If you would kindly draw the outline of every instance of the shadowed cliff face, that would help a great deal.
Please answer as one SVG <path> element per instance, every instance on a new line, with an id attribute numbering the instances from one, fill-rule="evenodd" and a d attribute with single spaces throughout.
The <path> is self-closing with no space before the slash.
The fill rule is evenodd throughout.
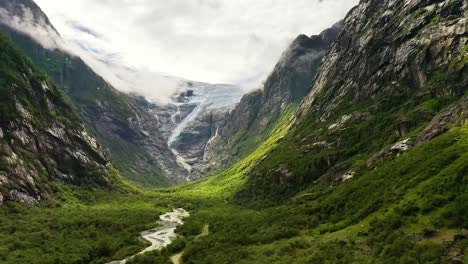
<path id="1" fill-rule="evenodd" d="M 286 137 L 252 170 L 248 186 L 238 194 L 240 198 L 267 195 L 292 194 L 311 183 L 321 182 L 325 179 L 338 181 L 351 178 L 362 164 L 361 159 L 369 159 L 367 165 L 372 168 L 382 157 L 391 157 L 413 146 L 429 140 L 454 126 L 466 124 L 466 95 L 468 84 L 467 54 L 468 50 L 467 25 L 467 2 L 462 0 L 431 1 L 415 0 L 402 1 L 386 0 L 364 0 L 348 14 L 343 24 L 343 30 L 322 63 L 314 84 L 290 124 L 291 128 Z M 454 106 L 441 113 L 449 104 Z M 422 134 L 418 134 L 427 125 Z"/>
<path id="2" fill-rule="evenodd" d="M 48 200 L 53 193 L 50 183 L 53 180 L 74 184 L 109 189 L 116 185 L 116 175 L 112 175 L 107 166 L 108 160 L 94 137 L 86 130 L 79 117 L 62 95 L 61 91 L 41 72 L 30 61 L 6 36 L 0 33 L 0 100 L 0 205 L 7 201 L 33 204 L 43 200 Z"/>
<path id="3" fill-rule="evenodd" d="M 51 77 L 70 99 L 72 103 L 109 153 L 111 159 L 124 176 L 140 185 L 157 186 L 166 186 L 183 182 L 184 169 L 176 162 L 175 157 L 168 147 L 159 127 L 157 119 L 143 108 L 133 98 L 116 90 L 98 75 L 79 58 L 71 55 L 59 49 L 47 49 L 39 42 L 23 32 L 13 29 L 11 25 L 1 24 L 0 30 L 4 32 L 21 48 L 32 58 L 35 63 Z M 33 1 L 25 0 L 9 1 L 1 0 L 0 7 L 19 17 L 26 12 L 34 15 L 32 20 L 53 28 L 46 16 Z M 52 32 L 51 38 L 61 38 Z"/>

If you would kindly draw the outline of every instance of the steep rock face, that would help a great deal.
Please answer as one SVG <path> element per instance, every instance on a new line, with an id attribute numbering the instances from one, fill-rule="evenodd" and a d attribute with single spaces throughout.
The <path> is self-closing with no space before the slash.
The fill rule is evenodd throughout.
<path id="1" fill-rule="evenodd" d="M 435 95 L 443 95 L 460 94 L 464 92 L 467 86 L 466 73 L 466 69 L 449 68 L 455 61 L 461 53 L 466 53 L 467 16 L 466 1 L 389 1 L 363 1 L 349 13 L 344 23 L 344 32 L 333 46 L 325 62 L 322 66 L 315 85 L 303 106 L 307 110 L 311 108 L 317 93 L 323 91 L 327 105 L 336 105 L 346 98 L 356 102 L 371 97 L 377 97 L 404 89 L 419 89 Z M 452 82 L 444 87 L 437 87 L 440 81 L 449 81 L 444 79 L 451 76 L 442 76 L 443 71 L 452 70 L 454 77 L 461 79 L 460 83 Z"/>
<path id="2" fill-rule="evenodd" d="M 158 121 L 135 101 L 134 98 L 119 92 L 98 75 L 79 58 L 68 53 L 56 46 L 48 47 L 34 39 L 34 32 L 23 32 L 3 18 L 0 24 L 0 29 L 13 39 L 13 41 L 27 53 L 39 67 L 45 71 L 63 90 L 84 119 L 86 123 L 93 131 L 108 151 L 111 158 L 123 175 L 136 183 L 141 185 L 164 186 L 182 182 L 184 171 L 178 164 L 175 157 L 168 147 L 159 127 Z M 46 16 L 34 2 L 29 0 L 0 0 L 1 15 L 15 16 L 20 21 L 34 22 L 39 29 L 47 29 L 48 38 L 55 41 L 60 42 L 60 37 L 48 20 Z"/>
<path id="3" fill-rule="evenodd" d="M 31 62 L 6 36 L 0 33 L 0 182 L 0 205 L 8 201 L 18 202 L 28 204 L 34 204 L 42 200 L 49 200 L 53 192 L 50 185 L 52 180 L 81 185 L 88 185 L 108 189 L 113 187 L 117 183 L 107 167 L 108 160 L 94 138 L 90 135 L 73 109 L 66 101 L 57 87 L 42 74 Z"/>
<path id="4" fill-rule="evenodd" d="M 336 174 L 336 179 L 348 174 L 354 167 L 361 168 L 359 160 L 371 157 L 385 148 L 394 152 L 403 152 L 402 144 L 406 141 L 404 149 L 412 147 L 410 142 L 418 142 L 423 138 L 430 140 L 433 136 L 441 134 L 451 126 L 462 125 L 466 119 L 466 100 L 462 99 L 468 88 L 467 2 L 462 0 L 431 1 L 417 0 L 398 1 L 392 0 L 364 0 L 347 15 L 344 23 L 343 30 L 322 63 L 313 87 L 296 114 L 287 137 L 272 149 L 268 157 L 252 169 L 247 187 L 238 193 L 239 198 L 266 195 L 291 194 L 328 175 Z M 427 124 L 439 113 L 452 104 L 457 105 L 434 119 L 432 124 L 418 136 L 418 128 Z M 277 176 L 278 168 L 288 168 L 288 175 Z M 378 159 L 367 164 L 375 165 Z M 331 172 L 342 171 L 341 175 Z M 279 177 L 282 181 L 272 180 Z"/>
<path id="5" fill-rule="evenodd" d="M 224 169 L 236 162 L 253 150 L 268 134 L 271 128 L 275 126 L 280 118 L 290 106 L 299 103 L 309 91 L 314 81 L 314 77 L 323 57 L 327 52 L 330 46 L 339 34 L 341 27 L 341 21 L 331 28 L 324 31 L 319 35 L 310 37 L 303 35 L 298 36 L 284 53 L 265 83 L 263 89 L 252 92 L 244 96 L 241 101 L 228 115 L 224 124 L 217 129 L 216 137 L 211 139 L 206 147 L 203 160 L 205 167 L 214 172 Z"/>

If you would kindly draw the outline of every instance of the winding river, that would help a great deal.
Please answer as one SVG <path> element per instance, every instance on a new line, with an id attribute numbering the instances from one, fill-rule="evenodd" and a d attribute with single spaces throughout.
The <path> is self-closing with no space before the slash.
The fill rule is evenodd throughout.
<path id="1" fill-rule="evenodd" d="M 177 238 L 177 234 L 175 232 L 176 227 L 183 224 L 183 219 L 189 216 L 189 214 L 185 209 L 179 208 L 160 216 L 160 220 L 158 222 L 158 226 L 152 229 L 145 231 L 140 234 L 142 238 L 152 243 L 146 248 L 138 253 L 134 255 L 123 260 L 113 261 L 107 264 L 124 264 L 130 259 L 137 255 L 139 255 L 151 251 L 156 250 L 160 250 L 173 242 Z"/>

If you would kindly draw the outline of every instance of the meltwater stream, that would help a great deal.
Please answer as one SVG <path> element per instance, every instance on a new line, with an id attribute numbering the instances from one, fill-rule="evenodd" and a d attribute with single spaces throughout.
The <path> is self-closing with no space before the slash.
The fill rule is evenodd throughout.
<path id="1" fill-rule="evenodd" d="M 160 221 L 158 221 L 158 226 L 152 229 L 145 231 L 141 233 L 141 237 L 152 243 L 148 247 L 136 254 L 123 260 L 113 261 L 107 264 L 124 264 L 130 259 L 136 256 L 147 252 L 156 250 L 160 250 L 173 242 L 177 238 L 177 234 L 175 232 L 176 227 L 183 224 L 183 219 L 189 216 L 188 212 L 181 208 L 172 210 L 174 211 L 167 213 L 160 216 Z"/>
<path id="2" fill-rule="evenodd" d="M 244 93 L 239 87 L 231 85 L 221 84 L 209 84 L 192 82 L 190 87 L 185 88 L 193 91 L 193 96 L 188 97 L 189 101 L 182 103 L 173 101 L 171 104 L 177 108 L 177 112 L 171 119 L 176 122 L 175 116 L 181 112 L 179 110 L 181 105 L 188 104 L 196 105 L 196 106 L 189 115 L 179 122 L 169 136 L 167 144 L 177 159 L 177 162 L 182 166 L 190 173 L 192 168 L 173 146 L 176 141 L 187 127 L 205 110 L 210 109 L 217 109 L 233 105 L 239 102 Z"/>

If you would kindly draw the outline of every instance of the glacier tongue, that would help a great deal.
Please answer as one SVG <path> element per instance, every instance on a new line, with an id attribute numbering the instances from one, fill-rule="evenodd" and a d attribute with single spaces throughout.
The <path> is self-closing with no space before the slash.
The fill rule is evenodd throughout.
<path id="1" fill-rule="evenodd" d="M 222 84 L 209 84 L 197 82 L 188 82 L 182 90 L 180 95 L 173 97 L 170 103 L 177 110 L 171 117 L 172 122 L 177 126 L 169 133 L 167 144 L 177 158 L 177 162 L 187 170 L 190 176 L 192 169 L 192 167 L 180 153 L 174 147 L 174 145 L 184 131 L 199 115 L 208 110 L 218 109 L 236 104 L 240 101 L 244 93 L 240 87 L 232 85 Z M 196 105 L 187 116 L 183 117 L 181 115 L 180 108 L 189 105 Z"/>

